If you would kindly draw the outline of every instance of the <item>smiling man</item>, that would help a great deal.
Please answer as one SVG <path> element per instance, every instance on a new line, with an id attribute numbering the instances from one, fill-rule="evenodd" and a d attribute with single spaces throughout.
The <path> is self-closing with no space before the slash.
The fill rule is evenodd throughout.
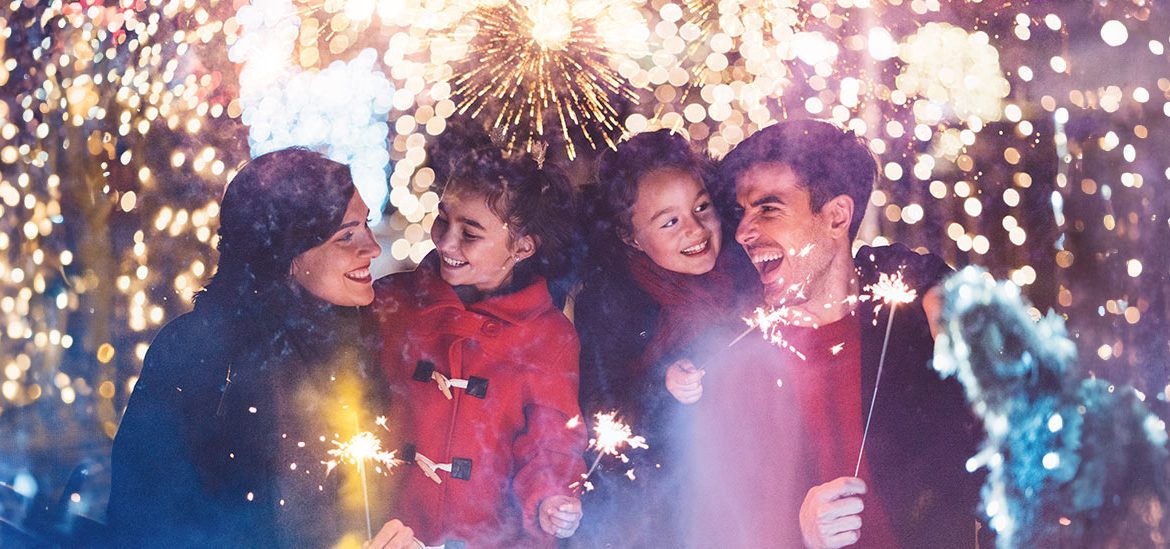
<path id="1" fill-rule="evenodd" d="M 711 367 L 702 380 L 704 395 L 696 407 L 696 433 L 702 441 L 696 457 L 698 488 L 706 494 L 697 511 L 695 545 L 841 547 L 857 543 L 869 547 L 974 547 L 979 479 L 965 472 L 965 460 L 974 453 L 978 432 L 957 383 L 941 380 L 928 366 L 934 348 L 930 312 L 938 303 L 936 284 L 951 271 L 938 256 L 917 254 L 904 246 L 861 247 L 855 258 L 851 250 L 876 178 L 876 164 L 863 141 L 833 125 L 816 121 L 789 121 L 763 129 L 740 144 L 721 162 L 720 180 L 733 191 L 742 216 L 735 236 L 756 267 L 768 308 L 784 311 L 774 346 L 755 341 L 722 355 L 724 364 Z M 882 274 L 899 277 L 916 291 L 917 299 L 897 306 L 863 458 L 859 457 L 891 307 L 879 307 L 870 290 Z M 751 469 L 725 472 L 728 452 Z"/>

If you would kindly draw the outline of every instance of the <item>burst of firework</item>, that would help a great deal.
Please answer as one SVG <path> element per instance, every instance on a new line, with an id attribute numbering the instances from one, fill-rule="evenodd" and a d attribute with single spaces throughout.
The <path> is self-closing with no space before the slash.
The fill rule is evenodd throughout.
<path id="1" fill-rule="evenodd" d="M 598 9 L 584 10 L 569 0 L 531 0 L 480 6 L 468 15 L 475 34 L 469 41 L 466 70 L 456 72 L 452 84 L 459 112 L 488 117 L 491 127 L 502 130 L 507 148 L 531 152 L 536 143 L 548 139 L 547 119 L 555 119 L 570 159 L 576 156 L 575 139 L 582 139 L 595 149 L 600 141 L 611 148 L 622 131 L 614 101 L 621 99 L 637 104 L 634 88 L 607 63 L 619 53 L 613 50 L 615 41 L 606 37 L 614 26 L 625 27 L 631 23 L 617 18 L 638 11 L 622 9 L 626 2 L 604 2 Z"/>

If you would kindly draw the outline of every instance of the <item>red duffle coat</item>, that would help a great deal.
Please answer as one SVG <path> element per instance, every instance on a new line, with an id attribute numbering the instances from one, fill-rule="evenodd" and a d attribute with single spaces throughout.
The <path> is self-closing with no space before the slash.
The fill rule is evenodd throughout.
<path id="1" fill-rule="evenodd" d="M 375 283 L 376 299 L 372 309 L 383 339 L 381 361 L 391 392 L 391 447 L 410 459 L 410 448 L 437 464 L 455 464 L 453 472 L 439 471 L 440 485 L 430 478 L 412 461 L 395 469 L 394 516 L 415 530 L 416 537 L 428 545 L 464 542 L 467 547 L 554 547 L 557 540 L 540 529 L 536 514 L 540 501 L 555 494 L 573 495 L 569 486 L 585 472 L 582 458 L 586 437 L 583 426 L 567 427 L 569 420 L 578 414 L 578 341 L 571 323 L 554 307 L 543 277 L 514 293 L 492 296 L 466 306 L 438 273 L 434 254 L 414 271 L 387 276 Z M 451 379 L 474 379 L 473 388 L 452 388 L 449 400 L 428 375 L 431 368 Z"/>

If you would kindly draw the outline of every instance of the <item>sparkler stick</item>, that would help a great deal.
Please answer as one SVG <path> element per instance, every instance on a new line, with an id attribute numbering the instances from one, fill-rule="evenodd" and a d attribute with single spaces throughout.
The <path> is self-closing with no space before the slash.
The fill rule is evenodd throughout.
<path id="1" fill-rule="evenodd" d="M 729 349 L 749 334 L 756 329 L 756 326 L 749 325 L 747 329 L 746 329 L 735 338 L 726 345 L 725 349 Z"/>
<path id="2" fill-rule="evenodd" d="M 885 273 L 881 273 L 877 284 L 867 286 L 865 289 L 871 292 L 875 300 L 880 300 L 884 303 L 890 305 L 890 309 L 876 376 L 874 390 L 866 420 L 854 474 L 855 478 L 859 473 L 862 459 L 882 374 L 894 317 L 898 303 L 910 303 L 916 298 L 917 292 L 905 284 L 901 270 L 892 276 Z"/>
<path id="3" fill-rule="evenodd" d="M 365 514 L 365 518 L 367 529 L 367 540 L 372 540 L 372 527 L 370 513 L 369 501 L 367 483 L 364 460 L 358 462 L 358 471 L 362 486 L 363 505 Z"/>

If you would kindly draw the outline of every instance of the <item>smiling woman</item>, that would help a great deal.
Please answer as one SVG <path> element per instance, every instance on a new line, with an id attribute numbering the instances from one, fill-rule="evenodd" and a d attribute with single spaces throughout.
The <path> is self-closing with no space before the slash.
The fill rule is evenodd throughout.
<path id="1" fill-rule="evenodd" d="M 328 477 L 308 465 L 318 464 L 328 451 L 322 433 L 352 434 L 367 411 L 366 388 L 381 385 L 368 380 L 355 308 L 373 301 L 369 263 L 380 251 L 365 223 L 369 211 L 355 191 L 348 167 L 307 150 L 287 149 L 262 155 L 243 167 L 228 187 L 222 200 L 218 267 L 211 281 L 197 297 L 194 310 L 166 325 L 151 345 L 114 443 L 112 491 L 108 515 L 115 546 L 332 546 L 364 526 L 348 492 L 354 485 L 343 470 Z M 386 527 L 407 530 L 399 522 Z"/>
<path id="2" fill-rule="evenodd" d="M 370 271 L 370 261 L 379 254 L 380 249 L 366 223 L 369 216 L 369 209 L 358 194 L 354 192 L 344 213 L 341 226 L 329 240 L 303 253 L 292 261 L 293 279 L 316 297 L 336 305 L 347 306 L 367 305 L 373 300 L 372 277 Z"/>

